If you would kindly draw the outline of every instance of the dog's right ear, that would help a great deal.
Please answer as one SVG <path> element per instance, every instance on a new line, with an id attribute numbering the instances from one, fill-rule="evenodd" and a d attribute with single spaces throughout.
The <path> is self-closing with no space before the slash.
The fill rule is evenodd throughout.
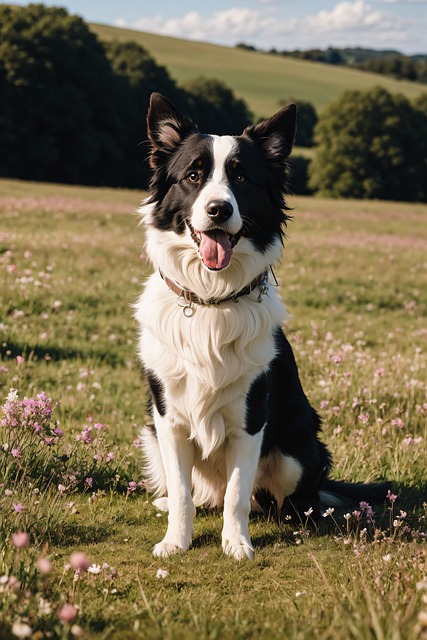
<path id="1" fill-rule="evenodd" d="M 175 150 L 182 140 L 192 133 L 198 132 L 197 126 L 189 119 L 185 117 L 160 93 L 155 92 L 151 94 L 149 109 L 147 117 L 147 130 L 149 138 L 152 144 L 152 164 L 156 165 L 154 157 L 155 153 L 159 150 L 167 153 Z"/>

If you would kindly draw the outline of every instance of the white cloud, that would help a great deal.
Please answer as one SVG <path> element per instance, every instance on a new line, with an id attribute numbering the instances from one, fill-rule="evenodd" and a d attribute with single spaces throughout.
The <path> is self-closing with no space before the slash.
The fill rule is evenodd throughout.
<path id="1" fill-rule="evenodd" d="M 331 33 L 342 32 L 354 32 L 359 30 L 376 29 L 383 31 L 397 26 L 398 19 L 387 16 L 382 12 L 374 9 L 363 0 L 356 0 L 353 2 L 346 1 L 337 3 L 331 11 L 321 11 L 315 15 L 307 16 L 305 22 L 309 28 Z"/>
<path id="2" fill-rule="evenodd" d="M 201 39 L 232 44 L 241 39 L 252 38 L 258 41 L 262 38 L 270 38 L 290 32 L 296 25 L 296 20 L 278 21 L 276 17 L 253 9 L 235 7 L 222 11 L 218 11 L 206 18 L 194 10 L 181 17 L 166 19 L 161 16 L 156 16 L 152 18 L 141 18 L 134 25 L 137 29 L 157 32 L 165 35 L 195 39 Z"/>
<path id="3" fill-rule="evenodd" d="M 263 3 L 264 9 L 252 8 L 234 7 L 221 11 L 215 11 L 206 17 L 197 11 L 191 11 L 181 16 L 166 18 L 161 15 L 141 18 L 131 25 L 132 28 L 181 38 L 208 41 L 232 46 L 242 41 L 262 49 L 284 49 L 334 46 L 351 46 L 356 45 L 379 48 L 383 47 L 390 48 L 399 46 L 404 50 L 412 50 L 426 26 L 425 21 L 411 24 L 408 19 L 386 12 L 384 3 L 395 0 L 383 0 L 384 10 L 373 6 L 366 0 L 340 0 L 330 11 L 324 10 L 297 18 L 281 18 L 273 1 L 257 0 Z M 423 2 L 427 0 L 403 0 Z"/>
<path id="4" fill-rule="evenodd" d="M 119 17 L 115 19 L 113 24 L 117 27 L 123 28 L 127 27 L 127 25 L 125 19 L 121 17 Z"/>

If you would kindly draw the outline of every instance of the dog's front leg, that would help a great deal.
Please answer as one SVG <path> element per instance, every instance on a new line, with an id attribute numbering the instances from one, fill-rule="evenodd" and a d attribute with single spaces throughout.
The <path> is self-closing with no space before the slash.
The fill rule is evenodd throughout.
<path id="1" fill-rule="evenodd" d="M 251 504 L 251 499 L 260 453 L 262 438 L 262 431 L 254 435 L 250 435 L 243 429 L 231 437 L 227 443 L 225 452 L 226 458 L 227 486 L 224 501 L 224 518 L 222 534 L 222 546 L 225 553 L 238 559 L 253 558 L 254 551 L 250 540 L 248 527 Z"/>
<path id="2" fill-rule="evenodd" d="M 189 441 L 184 428 L 173 424 L 165 417 L 157 416 L 156 423 L 157 436 L 162 457 L 166 478 L 168 498 L 168 526 L 166 534 L 162 541 L 155 545 L 153 555 L 164 557 L 182 551 L 188 550 L 192 540 L 195 509 L 191 494 L 191 476 L 194 454 L 193 443 Z"/>

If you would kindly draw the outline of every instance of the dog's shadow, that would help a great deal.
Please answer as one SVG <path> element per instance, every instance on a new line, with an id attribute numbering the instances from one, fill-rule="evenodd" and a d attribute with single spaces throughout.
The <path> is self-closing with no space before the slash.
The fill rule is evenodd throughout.
<path id="1" fill-rule="evenodd" d="M 324 518 L 315 526 L 310 526 L 306 519 L 302 522 L 298 522 L 294 519 L 286 520 L 280 517 L 272 505 L 267 513 L 251 513 L 250 520 L 252 527 L 257 531 L 252 531 L 251 540 L 256 549 L 278 546 L 295 546 L 297 539 L 296 532 L 300 529 L 310 530 L 310 537 L 328 537 L 337 533 L 337 526 L 342 520 L 342 530 L 346 529 L 346 521 L 343 515 L 349 510 L 358 510 L 359 505 L 355 504 L 352 509 L 335 509 L 333 518 Z M 401 511 L 406 512 L 405 521 L 413 531 L 424 529 L 423 536 L 427 534 L 427 522 L 425 516 L 427 504 L 427 484 L 416 486 L 411 486 L 404 483 L 393 483 L 392 500 L 388 499 L 383 505 L 374 505 L 374 518 L 376 527 L 385 531 L 390 528 L 391 515 L 399 515 Z M 195 535 L 192 544 L 193 548 L 201 549 L 213 545 L 221 544 L 221 537 L 219 529 L 211 528 Z M 265 523 L 269 523 L 269 531 L 262 532 Z M 206 515 L 212 512 L 201 509 L 200 515 Z M 271 522 L 275 523 L 272 531 Z"/>

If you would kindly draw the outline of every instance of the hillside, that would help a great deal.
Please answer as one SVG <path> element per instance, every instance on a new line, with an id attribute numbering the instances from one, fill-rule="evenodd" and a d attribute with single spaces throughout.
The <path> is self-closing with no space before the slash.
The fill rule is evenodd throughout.
<path id="1" fill-rule="evenodd" d="M 174 78 L 180 82 L 202 75 L 220 79 L 233 89 L 237 96 L 245 99 L 256 117 L 267 116 L 276 110 L 280 100 L 291 98 L 312 102 L 320 112 L 332 100 L 347 89 L 364 90 L 379 84 L 392 93 L 400 92 L 411 98 L 427 90 L 425 85 L 409 82 L 399 81 L 380 75 L 336 66 L 293 59 L 265 53 L 255 52 L 168 37 L 92 23 L 91 28 L 101 39 L 134 40 L 146 48 L 159 63 L 167 67 Z"/>

